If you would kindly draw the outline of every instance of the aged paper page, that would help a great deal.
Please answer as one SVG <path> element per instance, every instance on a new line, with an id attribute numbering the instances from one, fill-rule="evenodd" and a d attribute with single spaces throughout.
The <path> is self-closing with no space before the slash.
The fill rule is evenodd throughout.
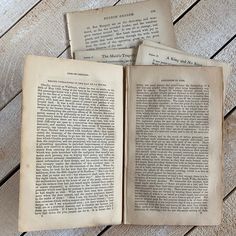
<path id="1" fill-rule="evenodd" d="M 159 42 L 168 46 L 174 47 L 176 46 L 173 26 L 171 12 L 170 4 L 169 0 L 161 1 L 163 0 L 149 0 L 136 3 L 119 5 L 112 7 L 105 8 L 86 11 L 67 13 L 67 21 L 70 41 L 72 54 L 77 50 L 88 50 L 116 48 L 128 48 L 137 46 L 140 40 L 145 39 L 154 39 Z"/>
<path id="2" fill-rule="evenodd" d="M 129 48 L 127 49 L 120 49 L 100 50 L 77 51 L 75 51 L 75 59 L 82 60 L 95 61 L 99 62 L 115 64 L 120 65 L 134 65 L 135 63 L 136 58 L 137 50 L 136 48 Z"/>
<path id="3" fill-rule="evenodd" d="M 145 45 L 140 45 L 138 51 L 138 53 L 136 59 L 136 65 L 186 65 L 193 66 L 213 66 L 222 67 L 223 71 L 224 85 L 224 95 L 225 93 L 227 88 L 228 80 L 231 70 L 230 66 L 228 64 L 213 60 L 195 56 L 179 51 L 180 52 L 167 50 L 160 48 L 147 46 Z M 148 42 L 146 43 L 151 44 L 149 40 Z"/>
<path id="4" fill-rule="evenodd" d="M 167 46 L 159 43 L 155 41 L 149 39 L 145 39 L 144 41 L 143 39 L 142 45 L 149 46 L 149 47 L 153 47 L 163 49 L 170 51 L 181 52 L 179 53 L 184 53 L 183 51 L 170 47 Z M 185 54 L 187 54 L 186 52 Z"/>
<path id="5" fill-rule="evenodd" d="M 23 84 L 23 108 L 20 183 L 19 226 L 19 231 L 27 231 L 48 229 L 71 228 L 122 223 L 122 172 L 123 166 L 122 162 L 123 152 L 123 121 L 122 117 L 123 111 L 123 67 L 101 63 L 30 56 L 26 60 Z"/>
<path id="6" fill-rule="evenodd" d="M 221 68 L 215 67 L 154 66 L 153 66 L 135 66 L 128 69 L 127 125 L 126 129 L 127 135 L 125 168 L 126 172 L 125 184 L 125 212 L 124 219 L 125 224 L 162 225 L 212 225 L 219 224 L 221 220 L 222 200 L 222 127 L 223 114 L 222 109 L 223 85 Z"/>

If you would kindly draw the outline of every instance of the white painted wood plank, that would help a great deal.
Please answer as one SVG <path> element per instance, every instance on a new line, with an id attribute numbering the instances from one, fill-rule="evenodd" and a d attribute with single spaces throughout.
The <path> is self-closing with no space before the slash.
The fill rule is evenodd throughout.
<path id="1" fill-rule="evenodd" d="M 21 93 L 9 103 L 6 107 L 1 110 L 0 115 L 0 141 L 1 139 L 0 146 L 0 180 L 19 164 L 20 156 L 20 142 L 21 120 L 21 100 L 22 98 Z M 69 50 L 66 50 L 61 56 L 61 58 L 70 58 Z"/>
<path id="2" fill-rule="evenodd" d="M 104 236 L 111 236 L 109 235 L 116 236 L 121 236 L 119 235 L 126 236 L 154 236 L 152 235 L 159 236 L 167 236 L 172 235 L 170 236 L 176 235 L 181 236 L 188 231 L 191 227 L 187 227 L 165 226 L 149 226 L 129 225 L 122 225 L 124 224 L 118 226 L 114 226 L 108 229 L 103 235 Z"/>
<path id="3" fill-rule="evenodd" d="M 31 11 L 14 27 L 5 35 L 0 40 L 0 61 L 1 59 L 0 68 L 0 108 L 19 92 L 21 88 L 21 81 L 23 73 L 23 64 L 25 55 L 30 54 L 49 56 L 57 56 L 65 49 L 68 44 L 67 36 L 66 32 L 65 13 L 69 11 L 88 9 L 88 7 L 101 7 L 114 4 L 116 0 L 91 1 L 79 0 L 62 1 L 54 0 L 49 1 L 43 0 Z"/>
<path id="4" fill-rule="evenodd" d="M 218 226 L 210 227 L 198 227 L 196 228 L 187 235 L 190 236 L 235 236 L 236 234 L 236 191 L 235 191 L 225 200 L 224 204 L 223 217 L 222 223 Z"/>
<path id="5" fill-rule="evenodd" d="M 69 11 L 82 10 L 112 5 L 118 1 L 116 0 L 90 1 L 82 0 L 61 1 L 53 0 L 49 1 L 43 0 L 31 11 L 16 25 L 5 35 L 0 40 L 0 57 L 1 61 L 0 68 L 0 109 L 21 89 L 21 83 L 23 68 L 23 63 L 25 55 L 30 54 L 49 56 L 57 56 L 65 49 L 68 44 L 64 14 Z M 179 10 L 176 13 L 173 7 L 173 14 L 180 14 L 183 6 L 183 11 L 191 5 L 192 1 L 184 3 L 184 0 L 172 0 L 172 6 Z M 123 0 L 118 4 L 131 2 L 135 2 L 137 1 Z M 173 15 L 175 20 L 177 16 Z M 178 2 L 182 5 L 179 7 Z"/>
<path id="6" fill-rule="evenodd" d="M 236 30 L 236 13 L 235 15 L 236 4 L 235 0 L 213 0 L 201 0 L 198 4 L 180 20 L 176 23 L 175 27 L 177 42 L 180 48 L 190 53 L 203 56 L 210 57 L 219 49 L 235 34 Z"/>
<path id="7" fill-rule="evenodd" d="M 2 187 L 1 185 L 0 194 L 0 201 L 1 205 L 0 210 L 0 229 L 1 235 L 5 236 L 13 236 L 20 235 L 17 230 L 18 210 L 18 206 L 19 178 L 19 174 L 17 173 L 11 177 Z"/>
<path id="8" fill-rule="evenodd" d="M 0 210 L 0 235 L 5 236 L 18 236 L 22 234 L 17 230 L 18 220 L 18 209 L 19 187 L 19 170 L 1 187 L 0 192 L 0 201 L 1 205 Z M 84 236 L 82 235 L 94 236 L 98 234 L 105 226 L 100 226 L 98 227 L 84 228 L 76 229 L 60 230 L 40 231 L 30 232 L 25 235 L 29 236 Z"/>
<path id="9" fill-rule="evenodd" d="M 198 0 L 171 0 L 172 15 L 174 16 L 173 20 L 175 20 L 184 12 L 193 4 Z"/>
<path id="10" fill-rule="evenodd" d="M 236 185 L 236 111 L 235 111 L 225 120 L 224 125 L 224 179 L 223 177 L 224 183 L 224 196 L 226 196 Z"/>
<path id="11" fill-rule="evenodd" d="M 232 71 L 231 75 L 229 79 L 229 83 L 228 88 L 226 93 L 225 108 L 225 114 L 231 110 L 232 108 L 236 106 L 236 38 L 230 43 L 214 58 L 221 61 L 224 61 L 231 64 L 232 70 Z"/>
<path id="12" fill-rule="evenodd" d="M 41 0 L 20 0 L 22 1 L 16 0 L 1 0 L 0 3 L 0 23 L 1 21 L 0 28 L 0 37 L 14 24 L 18 21 L 20 17 L 21 17 L 38 2 Z"/>
<path id="13" fill-rule="evenodd" d="M 0 112 L 0 141 L 1 139 L 0 146 L 0 179 L 1 179 L 11 170 L 18 164 L 19 164 L 20 154 L 20 137 L 21 109 L 21 95 L 19 95 L 6 107 Z"/>
<path id="14" fill-rule="evenodd" d="M 184 12 L 194 3 L 198 0 L 187 0 L 189 1 L 183 0 L 170 0 L 171 6 L 172 18 L 173 22 L 175 20 Z M 121 1 L 117 4 L 121 4 L 132 3 L 137 2 L 144 1 L 146 0 L 119 0 Z"/>
<path id="15" fill-rule="evenodd" d="M 178 46 L 183 50 L 196 55 L 199 55 L 210 58 L 217 51 L 236 33 L 236 16 L 235 12 L 236 6 L 236 0 L 217 0 L 213 1 L 209 0 L 201 0 L 199 3 L 179 21 L 175 25 L 176 38 Z M 233 40 L 224 50 L 217 55 L 214 59 L 226 61 L 228 63 L 232 64 L 233 70 L 230 79 L 229 86 L 226 93 L 225 108 L 225 114 L 236 105 L 236 84 L 235 86 L 236 73 L 235 64 L 236 40 Z"/>

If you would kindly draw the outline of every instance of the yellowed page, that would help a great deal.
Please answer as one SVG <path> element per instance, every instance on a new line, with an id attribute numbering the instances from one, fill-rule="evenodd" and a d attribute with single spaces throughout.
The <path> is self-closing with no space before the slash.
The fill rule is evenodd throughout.
<path id="1" fill-rule="evenodd" d="M 157 225 L 213 225 L 221 223 L 222 201 L 222 129 L 223 115 L 222 111 L 223 87 L 222 70 L 218 67 L 194 67 L 172 66 L 137 66 L 128 68 L 128 82 L 127 115 L 126 130 L 127 134 L 125 170 L 126 178 L 124 222 L 128 224 Z"/>
<path id="2" fill-rule="evenodd" d="M 142 44 L 146 46 L 158 48 L 167 50 L 171 51 L 180 52 L 187 54 L 187 53 L 184 52 L 175 48 L 169 47 L 165 45 L 159 43 L 155 41 L 148 39 L 144 39 L 146 40 L 143 40 Z"/>
<path id="3" fill-rule="evenodd" d="M 75 51 L 75 59 L 80 60 L 96 61 L 99 62 L 115 64 L 120 65 L 134 65 L 135 63 L 136 58 L 137 50 L 136 48 L 130 48 L 126 49 L 122 49 L 98 50 L 78 51 Z"/>
<path id="4" fill-rule="evenodd" d="M 173 65 L 206 66 L 213 66 L 222 67 L 223 72 L 224 86 L 224 95 L 225 93 L 227 88 L 228 80 L 231 70 L 230 66 L 228 64 L 214 60 L 208 59 L 201 57 L 194 56 L 189 54 L 184 54 L 184 52 L 179 52 L 166 50 L 161 48 L 157 48 L 144 45 L 140 45 L 138 51 L 138 53 L 136 59 L 136 65 Z"/>
<path id="5" fill-rule="evenodd" d="M 19 219 L 19 231 L 27 231 L 48 229 L 71 228 L 122 223 L 122 191 L 123 121 L 122 117 L 123 109 L 123 67 L 119 66 L 100 63 L 32 56 L 28 56 L 25 65 L 25 73 L 23 83 L 23 107 L 21 153 L 20 188 Z"/>
<path id="6" fill-rule="evenodd" d="M 143 39 L 154 39 L 159 42 L 168 46 L 174 47 L 176 46 L 172 20 L 170 4 L 169 0 L 161 1 L 163 0 L 149 0 L 136 3 L 119 5 L 113 7 L 77 12 L 67 13 L 67 21 L 72 55 L 77 50 L 88 50 L 116 48 L 128 48 L 136 46 Z"/>

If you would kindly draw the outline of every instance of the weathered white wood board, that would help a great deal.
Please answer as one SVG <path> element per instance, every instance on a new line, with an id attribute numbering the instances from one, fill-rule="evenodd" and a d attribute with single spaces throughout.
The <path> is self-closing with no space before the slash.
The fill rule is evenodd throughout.
<path id="1" fill-rule="evenodd" d="M 171 6 L 172 17 L 173 21 L 175 20 L 184 12 L 193 4 L 198 0 L 187 0 L 189 1 L 183 0 L 170 0 Z M 123 4 L 137 2 L 144 1 L 146 0 L 121 0 L 117 3 L 119 4 Z"/>
<path id="2" fill-rule="evenodd" d="M 224 201 L 223 208 L 223 216 L 221 225 L 217 226 L 211 226 L 197 227 L 193 229 L 193 231 L 186 235 L 190 236 L 229 236 L 235 236 L 236 234 L 236 190 Z M 170 236 L 184 235 L 192 227 L 179 227 L 167 226 L 161 227 L 149 226 L 145 227 L 139 226 L 128 226 L 120 225 L 122 226 L 113 227 L 106 231 L 103 235 L 106 236 L 112 235 L 113 236 L 117 236 L 121 235 L 128 236 L 154 236 L 152 235 L 159 236 Z M 172 228 L 177 228 L 173 233 L 171 230 Z"/>
<path id="3" fill-rule="evenodd" d="M 185 51 L 198 55 L 210 58 L 217 51 L 230 39 L 235 35 L 236 29 L 236 13 L 235 15 L 236 4 L 235 0 L 228 0 L 224 1 L 218 0 L 213 1 L 209 0 L 202 0 L 175 25 L 175 29 L 178 46 Z M 225 106 L 225 114 L 236 105 L 235 80 L 236 76 L 235 61 L 236 43 L 234 39 L 226 48 L 215 57 L 214 59 L 223 60 L 233 65 L 233 70 L 230 79 L 229 88 L 227 91 Z"/>
<path id="4" fill-rule="evenodd" d="M 13 175 L 1 188 L 0 195 L 0 201 L 1 205 L 0 210 L 0 236 L 19 236 L 21 233 L 17 230 L 18 224 L 18 217 L 19 185 L 19 171 Z M 83 235 L 94 236 L 98 234 L 105 226 L 99 226 L 101 227 L 96 227 L 76 229 L 60 230 L 40 231 L 32 232 L 25 234 L 28 236 L 53 236 L 55 235 L 60 236 L 64 235 L 69 236 L 78 236 Z"/>
<path id="5" fill-rule="evenodd" d="M 81 10 L 112 5 L 118 1 L 114 0 L 92 1 L 79 0 L 61 1 L 53 0 L 49 1 L 43 0 L 16 25 L 5 35 L 0 40 L 0 57 L 1 61 L 0 68 L 0 109 L 21 89 L 21 82 L 23 71 L 23 64 L 25 55 L 32 54 L 50 56 L 57 56 L 65 49 L 68 44 L 68 40 L 66 30 L 65 13 L 69 11 Z M 178 2 L 182 6 L 184 11 L 191 5 L 192 1 L 183 3 L 185 1 L 172 0 L 172 6 L 178 8 L 178 17 L 181 12 Z M 118 4 L 130 2 L 132 1 L 120 1 Z M 172 7 L 173 14 L 177 13 Z M 177 19 L 174 14 L 172 18 Z"/>
<path id="6" fill-rule="evenodd" d="M 0 197 L 0 201 L 1 205 L 0 210 L 0 229 L 1 235 L 5 236 L 10 236 L 21 235 L 17 232 L 18 216 L 18 205 L 19 179 L 19 175 L 18 173 L 14 175 L 2 186 L 1 185 Z"/>
<path id="7" fill-rule="evenodd" d="M 187 235 L 190 236 L 235 236 L 236 234 L 236 191 L 235 191 L 225 200 L 223 208 L 223 219 L 221 225 L 212 227 L 198 227 L 196 228 Z"/>
<path id="8" fill-rule="evenodd" d="M 173 0 L 175 1 L 171 1 L 172 15 L 176 17 L 173 18 L 173 20 L 175 20 L 184 12 L 193 4 L 198 1 L 196 0 Z"/>
<path id="9" fill-rule="evenodd" d="M 225 120 L 224 125 L 224 179 L 223 177 L 224 183 L 224 196 L 228 194 L 236 185 L 236 110 Z"/>
<path id="10" fill-rule="evenodd" d="M 182 18 L 176 23 L 175 27 L 177 42 L 180 48 L 188 52 L 193 54 L 205 56 L 209 58 L 219 49 L 231 38 L 232 38 L 236 31 L 236 20 L 235 7 L 236 5 L 235 0 L 213 0 L 201 0 L 197 5 Z"/>
<path id="11" fill-rule="evenodd" d="M 228 44 L 215 58 L 216 59 L 222 61 L 224 61 L 231 64 L 232 72 L 229 78 L 229 83 L 227 88 L 225 104 L 225 114 L 231 110 L 232 108 L 236 106 L 236 38 Z M 236 1 L 235 4 L 236 6 Z"/>
<path id="12" fill-rule="evenodd" d="M 0 37 L 14 24 L 28 11 L 36 4 L 41 0 L 20 0 L 22 1 L 16 0 L 1 0 L 0 3 L 0 23 L 1 21 L 0 28 Z"/>
<path id="13" fill-rule="evenodd" d="M 65 49 L 68 44 L 68 41 L 66 31 L 65 12 L 81 9 L 86 9 L 90 6 L 87 1 L 83 0 L 79 1 L 78 0 L 62 1 L 53 0 L 49 1 L 43 0 L 31 11 L 14 27 L 5 35 L 0 40 L 0 57 L 1 61 L 0 66 L 0 109 L 5 104 L 21 90 L 21 81 L 23 73 L 23 64 L 25 55 L 32 54 L 50 56 L 57 56 Z M 102 1 L 95 1 L 92 7 L 101 7 L 105 5 L 111 5 L 115 3 L 115 0 L 106 0 Z"/>
<path id="14" fill-rule="evenodd" d="M 19 163 L 20 153 L 20 130 L 21 124 L 20 126 L 21 120 L 21 95 L 19 95 L 9 103 L 9 105 L 4 108 L 0 113 L 0 169 L 0 180 Z"/>

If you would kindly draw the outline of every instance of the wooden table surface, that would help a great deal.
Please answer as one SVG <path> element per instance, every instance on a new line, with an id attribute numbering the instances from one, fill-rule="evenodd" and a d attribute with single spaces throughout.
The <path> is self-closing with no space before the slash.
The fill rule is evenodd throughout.
<path id="1" fill-rule="evenodd" d="M 165 236 L 170 235 L 181 236 L 186 235 L 190 236 L 215 235 L 236 235 L 236 118 L 236 102 L 236 0 L 171 0 L 173 20 L 177 41 L 179 48 L 187 52 L 227 62 L 232 65 L 232 73 L 227 91 L 225 103 L 224 140 L 224 211 L 222 225 L 214 227 L 168 226 L 128 226 L 124 225 L 114 226 L 103 226 L 90 228 L 19 233 L 17 230 L 18 208 L 20 144 L 21 98 L 21 86 L 24 56 L 30 54 L 60 57 L 69 57 L 69 46 L 65 23 L 64 14 L 69 11 L 82 10 L 132 2 L 128 0 L 45 0 L 0 0 L 0 236 L 20 235 L 33 236 L 44 236 L 113 235 L 148 236 L 146 235 Z"/>

